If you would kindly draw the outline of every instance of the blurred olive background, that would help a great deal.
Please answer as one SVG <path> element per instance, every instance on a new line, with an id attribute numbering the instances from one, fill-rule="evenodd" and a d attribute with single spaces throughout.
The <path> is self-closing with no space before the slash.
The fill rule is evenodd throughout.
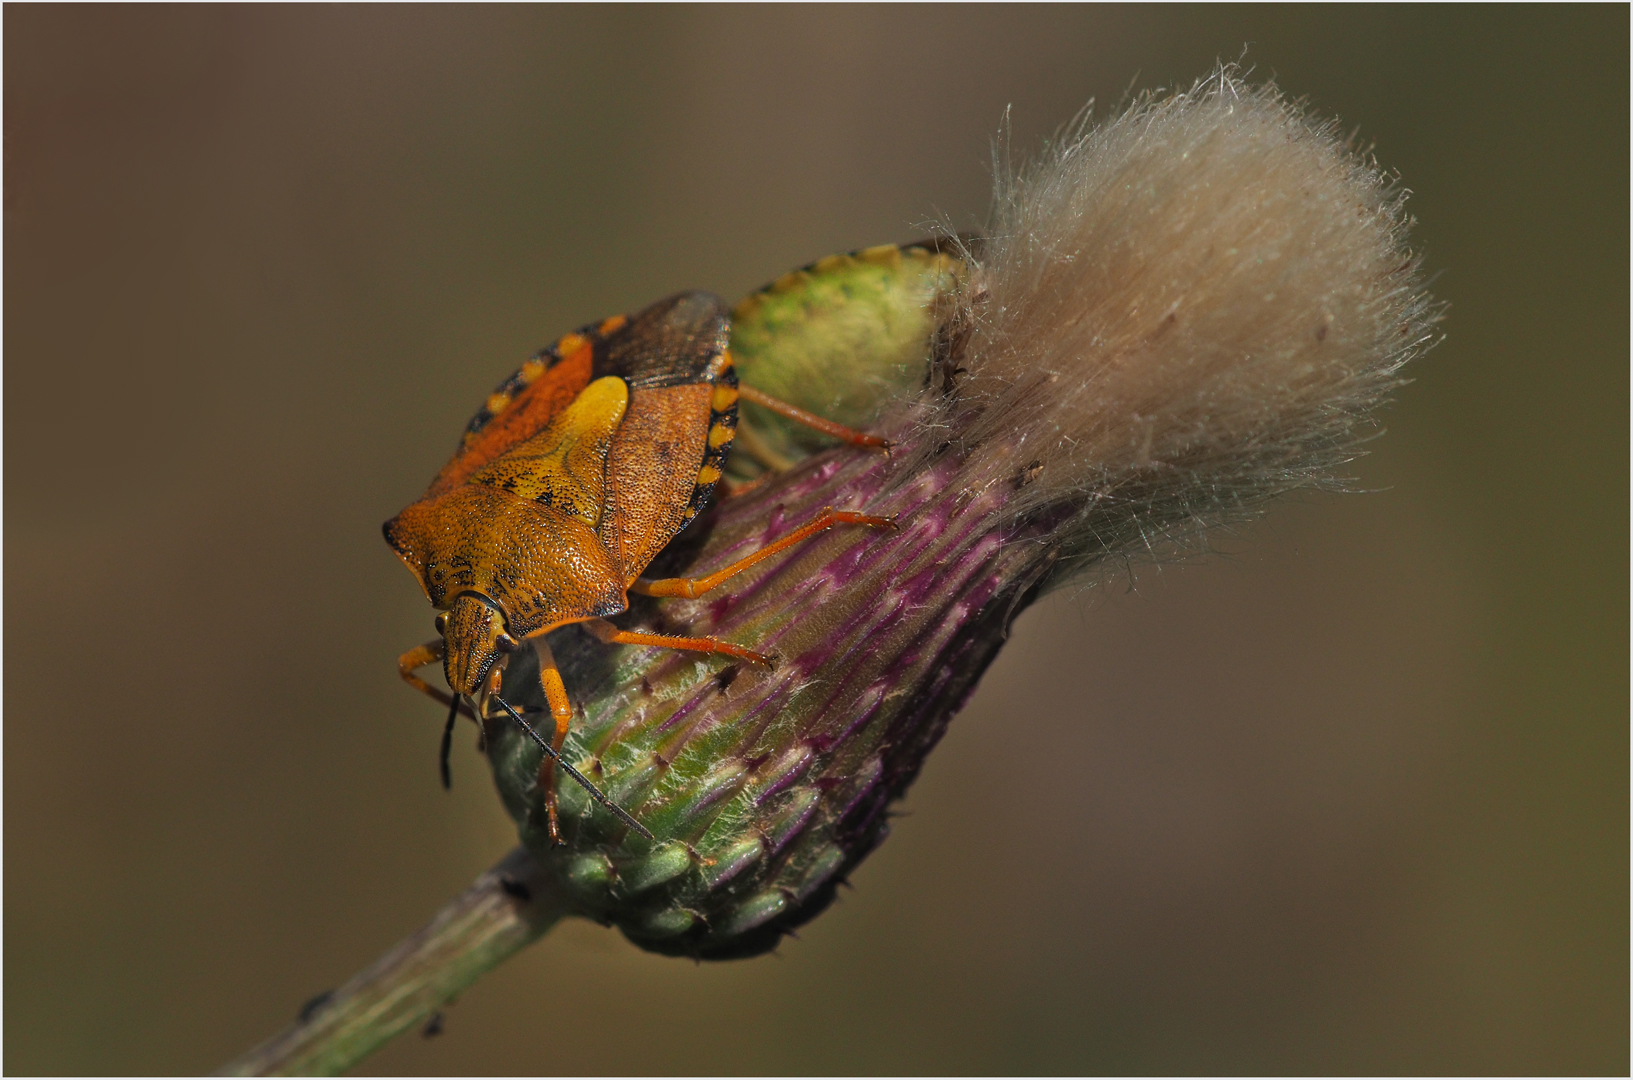
<path id="1" fill-rule="evenodd" d="M 418 495 L 487 391 L 527 353 L 572 326 L 693 286 L 735 297 L 821 254 L 919 235 L 932 217 L 978 226 L 987 208 L 990 142 L 1008 105 L 1017 149 L 1034 148 L 1091 97 L 1112 108 L 1129 89 L 1183 84 L 1237 57 L 1359 133 L 1408 184 L 1448 334 L 1386 417 L 1390 432 L 1356 468 L 1367 495 L 1306 498 L 1219 542 L 1224 554 L 1057 595 L 1029 613 L 842 902 L 769 959 L 709 966 L 647 956 L 602 927 L 566 924 L 451 1007 L 441 1038 L 404 1037 L 365 1067 L 405 1073 L 1624 1072 L 1628 1069 L 1628 10 L 1624 8 L 121 8 L 8 6 L 5 12 L 5 1071 L 205 1072 L 248 1048 L 413 929 L 513 844 L 513 834 L 462 731 L 451 796 L 435 782 L 440 711 L 398 683 L 394 656 L 430 635 L 431 609 L 379 538 L 379 523 Z"/>

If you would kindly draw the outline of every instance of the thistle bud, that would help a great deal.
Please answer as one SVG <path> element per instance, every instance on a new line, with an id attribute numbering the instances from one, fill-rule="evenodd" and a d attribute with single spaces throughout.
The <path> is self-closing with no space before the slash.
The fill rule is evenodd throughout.
<path id="1" fill-rule="evenodd" d="M 872 386 L 870 426 L 896 444 L 889 457 L 844 447 L 818 452 L 697 519 L 652 572 L 706 575 L 783 536 L 827 507 L 895 517 L 896 532 L 833 529 L 696 600 L 636 601 L 623 626 L 725 639 L 777 657 L 775 669 L 647 647 L 609 648 L 570 626 L 549 639 L 579 711 L 562 754 L 657 837 L 641 838 L 570 782 L 558 782 L 564 845 L 552 845 L 536 780 L 540 751 L 509 722 L 489 720 L 485 739 L 499 790 L 526 843 L 580 914 L 613 924 L 649 950 L 713 958 L 754 955 L 824 908 L 848 872 L 887 835 L 889 803 L 901 796 L 1003 642 L 1009 621 L 1037 595 L 1099 562 L 1184 546 L 1289 489 L 1331 484 L 1406 362 L 1433 341 L 1435 312 L 1404 239 L 1409 222 L 1398 186 L 1303 109 L 1224 70 L 1187 92 L 1145 97 L 1103 125 L 1082 125 L 1016 178 L 1001 173 L 989 239 L 927 264 L 904 324 L 898 294 L 871 299 L 883 347 L 871 351 L 851 333 L 831 338 L 837 387 L 782 371 L 776 342 L 734 337 L 745 382 L 767 381 L 818 409 Z M 505 698 L 542 708 L 532 653 L 523 649 L 505 672 Z M 802 323 L 802 363 L 827 339 Z"/>

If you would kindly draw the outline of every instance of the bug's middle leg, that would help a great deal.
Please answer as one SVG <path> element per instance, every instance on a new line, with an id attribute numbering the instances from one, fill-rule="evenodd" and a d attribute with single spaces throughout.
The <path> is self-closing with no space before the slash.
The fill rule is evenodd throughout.
<path id="1" fill-rule="evenodd" d="M 629 592 L 658 597 L 679 597 L 695 599 L 756 564 L 812 536 L 841 524 L 855 524 L 882 530 L 898 528 L 893 518 L 872 516 L 828 507 L 821 511 L 807 524 L 715 573 L 701 578 L 637 579 L 630 587 Z"/>

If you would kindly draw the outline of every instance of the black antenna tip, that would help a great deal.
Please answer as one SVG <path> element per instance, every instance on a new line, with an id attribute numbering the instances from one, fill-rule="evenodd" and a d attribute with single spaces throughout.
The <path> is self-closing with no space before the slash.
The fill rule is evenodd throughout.
<path id="1" fill-rule="evenodd" d="M 445 790 L 451 790 L 451 767 L 450 762 L 452 735 L 458 713 L 460 696 L 455 694 L 452 699 L 450 710 L 441 736 L 439 762 L 441 781 Z"/>

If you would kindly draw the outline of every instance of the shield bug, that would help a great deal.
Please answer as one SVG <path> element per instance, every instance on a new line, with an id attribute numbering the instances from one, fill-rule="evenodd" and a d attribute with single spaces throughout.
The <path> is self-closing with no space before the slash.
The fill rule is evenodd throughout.
<path id="1" fill-rule="evenodd" d="M 576 623 L 604 643 L 649 645 L 725 655 L 768 666 L 773 659 L 746 647 L 716 639 L 620 630 L 605 619 L 627 609 L 629 592 L 658 597 L 697 597 L 768 557 L 839 524 L 891 529 L 891 519 L 829 508 L 783 537 L 706 578 L 643 578 L 652 559 L 699 514 L 720 484 L 738 426 L 738 401 L 745 400 L 858 447 L 886 447 L 886 441 L 822 419 L 739 383 L 728 346 L 732 322 L 721 299 L 694 291 L 664 299 L 631 316 L 616 316 L 566 335 L 531 359 L 496 389 L 468 425 L 458 448 L 421 498 L 383 525 L 384 538 L 415 575 L 435 608 L 437 638 L 400 656 L 399 672 L 408 683 L 450 708 L 443 733 L 441 767 L 446 786 L 451 731 L 461 711 L 477 720 L 508 715 L 544 752 L 537 782 L 545 794 L 551 837 L 559 841 L 553 773 L 557 764 L 609 811 L 645 836 L 652 835 L 560 756 L 572 715 L 571 700 L 543 635 Z M 548 739 L 497 693 L 508 656 L 529 647 L 537 652 L 542 690 L 555 728 Z M 420 679 L 417 670 L 441 660 L 450 695 Z"/>

